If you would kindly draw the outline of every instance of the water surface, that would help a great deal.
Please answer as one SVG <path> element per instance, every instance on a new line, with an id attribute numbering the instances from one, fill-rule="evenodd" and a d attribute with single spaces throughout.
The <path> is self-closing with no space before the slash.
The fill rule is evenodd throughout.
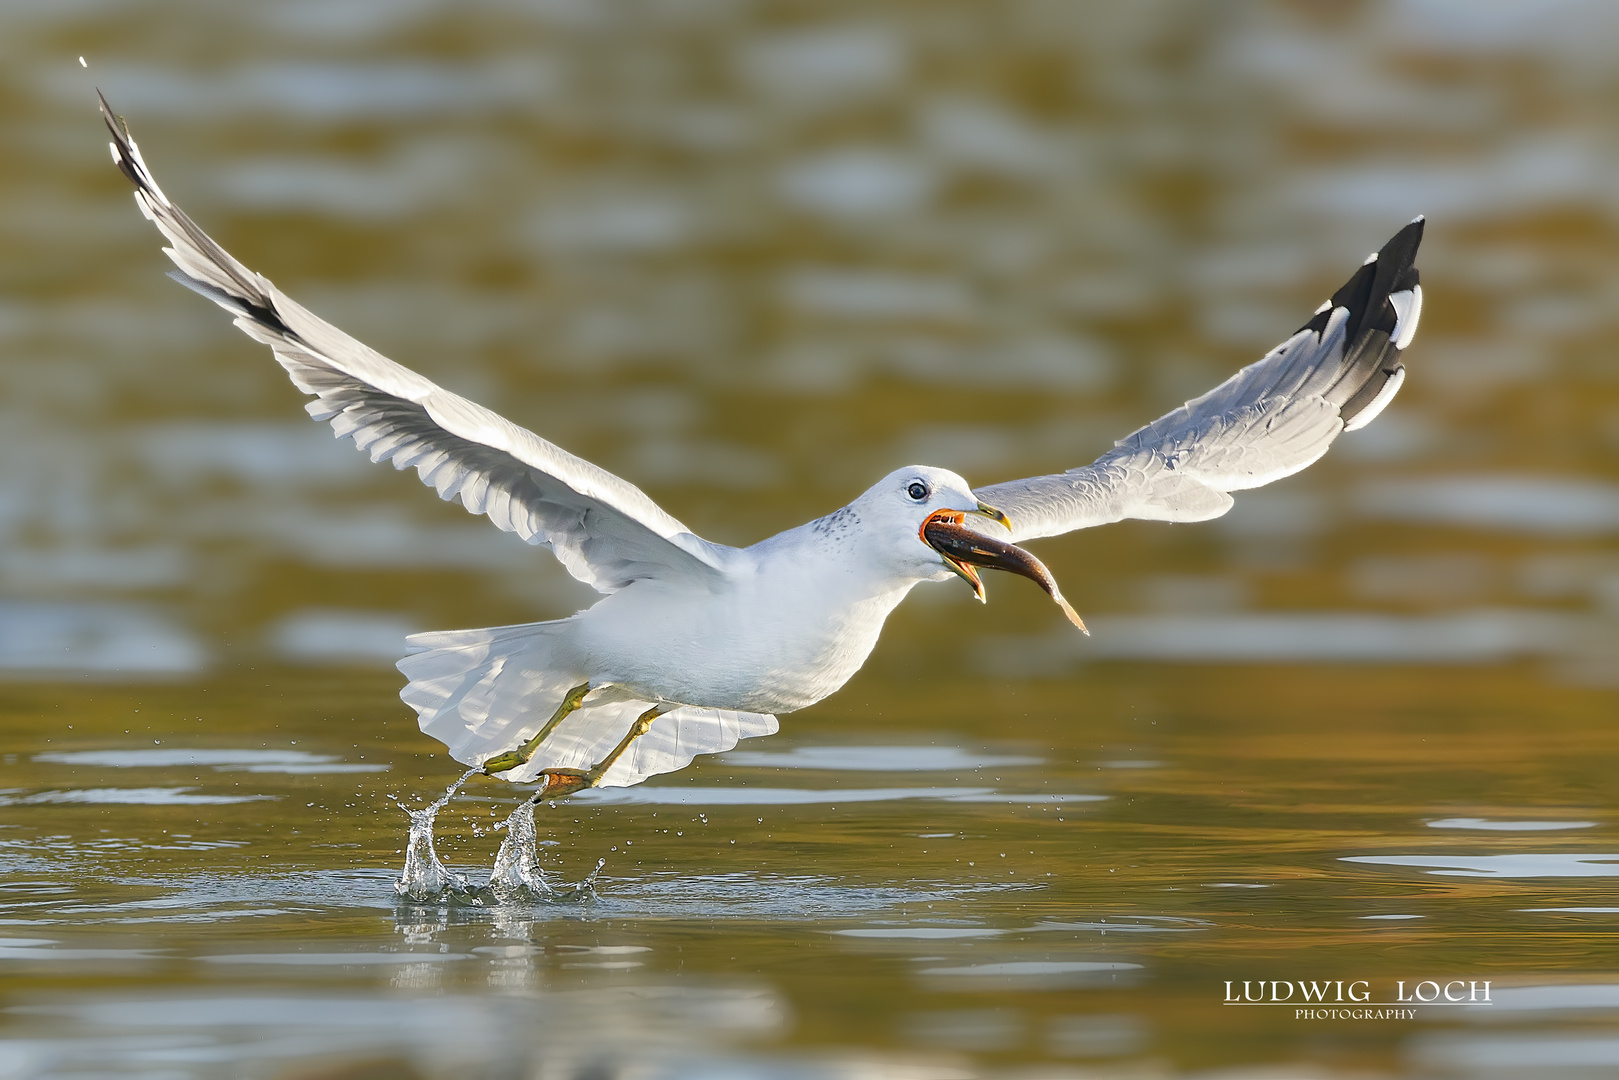
<path id="1" fill-rule="evenodd" d="M 554 1077 L 1589 1076 L 1619 1069 L 1614 713 L 1619 629 L 1619 395 L 1614 340 L 1615 13 L 1604 3 L 834 3 L 147 3 L 8 4 L 0 18 L 0 910 L 0 1077 Z M 399 903 L 407 821 L 461 772 L 416 731 L 390 667 L 410 631 L 562 617 L 592 598 L 546 557 L 356 454 L 304 419 L 280 369 L 207 304 L 175 287 L 98 134 L 90 84 L 106 89 L 168 191 L 254 269 L 377 348 L 630 479 L 707 538 L 743 544 L 836 508 L 894 467 L 923 460 L 984 483 L 1077 465 L 1275 344 L 1401 223 L 1424 211 L 1427 308 L 1399 402 L 1317 465 L 1198 527 L 1127 523 L 1037 546 L 1096 635 L 1081 639 L 1027 582 L 992 580 L 982 609 L 955 583 L 918 589 L 850 686 L 761 741 L 646 785 L 537 810 L 537 863 L 552 883 L 596 882 L 556 902 Z M 1418 1004 L 1397 1019 L 1297 1018 L 1296 1003 L 1223 1005 L 1234 987 L 1363 980 L 1375 1003 L 1421 987 L 1490 981 L 1490 1003 Z M 438 855 L 474 886 L 488 879 L 519 791 L 475 780 L 436 819 Z"/>

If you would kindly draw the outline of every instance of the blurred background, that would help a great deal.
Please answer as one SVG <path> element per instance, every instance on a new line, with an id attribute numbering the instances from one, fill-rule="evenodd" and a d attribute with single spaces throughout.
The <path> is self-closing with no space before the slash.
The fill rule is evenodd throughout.
<path id="1" fill-rule="evenodd" d="M 1267 1077 L 1600 1075 L 1619 1066 L 1613 917 L 1619 537 L 1619 6 L 1597 0 L 637 0 L 4 0 L 0 14 L 0 798 L 1 939 L 0 1077 L 89 1076 Z M 1073 467 L 1276 345 L 1403 223 L 1423 212 L 1425 312 L 1399 400 L 1307 472 L 1253 493 L 1212 524 L 1124 523 L 1034 544 L 1096 634 L 1083 640 L 1032 584 L 1000 576 L 981 609 L 957 583 L 917 589 L 845 692 L 784 722 L 782 735 L 658 782 L 541 816 L 550 867 L 572 878 L 610 858 L 596 907 L 487 916 L 392 907 L 404 821 L 385 796 L 417 803 L 456 775 L 394 695 L 405 633 L 563 617 L 594 598 L 549 558 L 330 437 L 264 349 L 162 274 L 169 266 L 108 156 L 92 87 L 124 114 L 165 191 L 246 264 L 379 351 L 632 481 L 707 539 L 743 545 L 833 510 L 901 464 L 949 466 L 977 484 Z M 1355 1032 L 1218 1006 L 1223 979 L 1327 977 L 1497 979 L 1504 1007 Z M 441 851 L 486 867 L 512 794 L 485 784 L 440 821 Z M 382 1061 L 373 1073 L 266 1065 L 330 1051 Z"/>
<path id="2" fill-rule="evenodd" d="M 165 188 L 241 259 L 368 344 L 634 481 L 705 537 L 742 545 L 841 505 L 891 468 L 915 461 L 958 469 L 976 484 L 1070 467 L 1265 352 L 1414 213 L 1431 217 L 1421 263 L 1429 299 L 1406 390 L 1386 416 L 1301 477 L 1242 498 L 1228 519 L 1196 528 L 1131 523 L 1039 546 L 1082 612 L 1107 631 L 1076 643 L 1033 590 L 1002 582 L 981 614 L 960 589 L 922 589 L 877 661 L 955 649 L 1052 674 L 1094 657 L 1534 660 L 1571 679 L 1605 679 L 1619 601 L 1619 366 L 1611 355 L 1619 16 L 1604 4 L 1554 0 L 1170 3 L 895 3 L 589 2 L 18 3 L 3 18 L 0 316 L 0 670 L 188 675 L 243 658 L 391 663 L 406 630 L 556 617 L 589 600 L 547 557 L 431 498 L 304 420 L 279 368 L 214 310 L 165 281 L 154 232 L 134 211 L 88 105 L 93 83 L 126 115 Z"/>

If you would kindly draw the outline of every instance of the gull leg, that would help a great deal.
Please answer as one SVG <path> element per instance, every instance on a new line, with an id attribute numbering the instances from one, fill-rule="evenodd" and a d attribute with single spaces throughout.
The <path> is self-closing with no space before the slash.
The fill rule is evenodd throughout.
<path id="1" fill-rule="evenodd" d="M 657 705 L 643 713 L 631 726 L 627 734 L 605 758 L 587 770 L 560 768 L 546 770 L 543 774 L 546 779 L 545 785 L 530 800 L 536 803 L 549 799 L 568 795 L 583 789 L 596 786 L 604 775 L 628 749 L 633 742 L 648 731 L 656 718 L 669 710 L 673 706 Z"/>
<path id="2" fill-rule="evenodd" d="M 538 733 L 515 750 L 504 752 L 484 762 L 481 771 L 489 775 L 514 769 L 526 763 L 533 755 L 541 744 L 567 716 L 578 709 L 591 688 L 590 683 L 586 682 L 570 690 L 559 707 Z"/>

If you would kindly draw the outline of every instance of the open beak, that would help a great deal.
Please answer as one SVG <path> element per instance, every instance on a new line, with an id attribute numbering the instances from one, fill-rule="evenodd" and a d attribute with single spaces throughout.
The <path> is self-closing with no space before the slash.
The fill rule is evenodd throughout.
<path id="1" fill-rule="evenodd" d="M 967 581 L 980 603 L 985 601 L 984 585 L 975 568 L 980 566 L 1008 571 L 1034 580 L 1058 604 L 1069 619 L 1082 633 L 1090 634 L 1083 622 L 1062 595 L 1052 574 L 1035 556 L 1013 544 L 986 536 L 967 527 L 964 520 L 970 514 L 987 517 L 1010 529 L 1010 522 L 1001 511 L 980 503 L 976 511 L 939 510 L 930 515 L 921 527 L 921 539 L 941 555 L 947 567 Z"/>

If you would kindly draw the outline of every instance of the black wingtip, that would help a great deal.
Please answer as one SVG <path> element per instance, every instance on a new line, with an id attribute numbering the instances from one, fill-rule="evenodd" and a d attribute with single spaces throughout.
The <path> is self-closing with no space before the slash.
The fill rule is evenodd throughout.
<path id="1" fill-rule="evenodd" d="M 1363 329 L 1380 329 L 1391 332 L 1398 318 L 1387 298 L 1392 293 L 1415 287 L 1420 279 L 1414 263 L 1425 229 L 1425 216 L 1419 215 L 1403 227 L 1369 258 L 1313 317 L 1302 328 L 1320 333 L 1325 330 L 1334 308 L 1347 308 L 1346 339 L 1353 342 Z"/>
<path id="2" fill-rule="evenodd" d="M 1425 216 L 1419 215 L 1395 234 L 1378 252 L 1378 264 L 1388 270 L 1390 278 L 1396 277 L 1404 270 L 1412 267 L 1425 230 Z"/>
<path id="3" fill-rule="evenodd" d="M 1391 295 L 1418 289 L 1420 277 L 1414 263 L 1425 229 L 1425 219 L 1419 216 L 1392 236 L 1371 260 L 1360 268 L 1332 300 L 1347 309 L 1341 375 L 1325 397 L 1338 404 L 1347 431 L 1363 426 L 1377 415 L 1399 386 L 1404 370 L 1400 360 L 1403 342 L 1408 340 L 1415 323 L 1408 327 L 1401 326 L 1402 313 L 1390 299 Z M 1404 317 L 1416 318 L 1421 303 L 1413 296 L 1404 307 Z"/>
<path id="4" fill-rule="evenodd" d="M 95 91 L 98 101 L 99 108 L 104 120 L 114 137 L 121 142 L 128 141 L 129 137 L 127 126 L 123 119 L 115 114 L 103 92 L 97 87 Z"/>
<path id="5" fill-rule="evenodd" d="M 113 139 L 116 164 L 125 177 L 140 190 L 144 190 L 147 186 L 136 167 L 132 150 L 133 141 L 129 133 L 127 123 L 113 111 L 104 94 L 96 87 L 99 108 L 107 128 Z"/>

